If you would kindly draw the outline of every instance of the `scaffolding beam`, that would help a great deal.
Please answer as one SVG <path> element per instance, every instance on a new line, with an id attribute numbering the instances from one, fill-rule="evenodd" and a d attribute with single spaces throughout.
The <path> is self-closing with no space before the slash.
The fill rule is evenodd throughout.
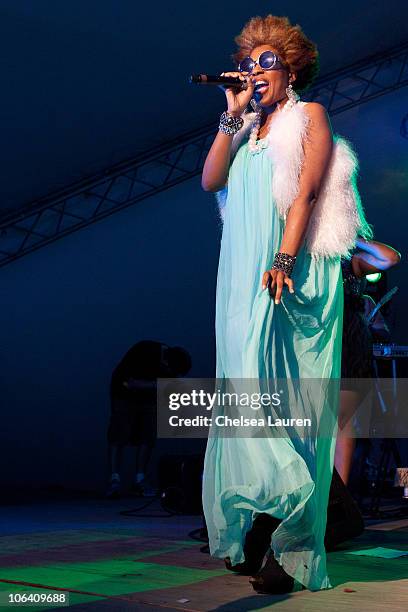
<path id="1" fill-rule="evenodd" d="M 25 208 L 4 216 L 0 220 L 0 267 L 84 227 L 201 174 L 205 157 L 211 145 L 217 126 L 211 123 L 154 148 L 145 153 L 38 201 Z M 408 85 L 408 42 L 385 52 L 369 57 L 317 80 L 313 88 L 302 97 L 305 101 L 316 101 L 323 104 L 330 115 L 335 115 Z"/>

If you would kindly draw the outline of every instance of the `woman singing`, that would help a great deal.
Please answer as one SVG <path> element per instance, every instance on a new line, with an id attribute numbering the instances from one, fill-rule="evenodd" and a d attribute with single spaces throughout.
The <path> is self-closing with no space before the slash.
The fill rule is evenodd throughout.
<path id="1" fill-rule="evenodd" d="M 236 72 L 224 73 L 247 81 L 247 90 L 226 89 L 227 109 L 221 116 L 219 131 L 208 154 L 201 183 L 205 191 L 217 192 L 224 222 L 219 263 L 216 306 L 217 380 L 248 379 L 259 381 L 279 379 L 328 379 L 340 377 L 343 294 L 340 258 L 347 255 L 354 246 L 357 232 L 364 237 L 372 237 L 354 184 L 358 162 L 348 142 L 332 133 L 325 108 L 321 104 L 301 102 L 297 93 L 309 87 L 318 70 L 318 51 L 298 25 L 292 26 L 286 17 L 251 18 L 237 38 Z M 203 480 L 203 500 L 211 554 L 225 560 L 228 568 L 252 573 L 250 580 L 255 591 L 282 593 L 292 591 L 295 579 L 311 590 L 329 588 L 324 543 L 327 501 L 333 466 L 335 435 L 296 438 L 288 431 L 285 437 L 225 437 L 216 432 L 208 439 Z M 318 419 L 328 408 L 317 392 L 314 407 Z M 270 546 L 270 553 L 262 568 L 264 554 Z M 258 545 L 261 540 L 266 544 L 260 555 Z M 250 101 L 255 113 L 245 112 Z"/>

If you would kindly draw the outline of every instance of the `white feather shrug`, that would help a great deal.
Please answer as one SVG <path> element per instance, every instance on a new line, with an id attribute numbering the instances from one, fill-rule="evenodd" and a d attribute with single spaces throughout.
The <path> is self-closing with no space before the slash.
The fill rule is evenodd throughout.
<path id="1" fill-rule="evenodd" d="M 308 251 L 315 257 L 327 257 L 348 256 L 354 247 L 357 234 L 366 238 L 372 237 L 372 230 L 366 220 L 356 184 L 358 169 L 358 161 L 350 143 L 338 135 L 334 135 L 334 141 L 332 155 L 317 199 L 312 210 L 305 238 Z M 269 140 L 267 152 L 271 159 L 272 183 L 273 194 L 280 216 L 285 220 L 292 203 L 298 195 L 300 175 L 304 157 L 303 143 L 307 135 L 309 117 L 305 110 L 306 102 L 299 102 L 277 115 L 269 131 Z M 232 158 L 249 134 L 256 113 L 244 113 L 244 127 L 234 137 L 232 145 Z M 222 220 L 228 200 L 228 187 L 216 194 Z"/>

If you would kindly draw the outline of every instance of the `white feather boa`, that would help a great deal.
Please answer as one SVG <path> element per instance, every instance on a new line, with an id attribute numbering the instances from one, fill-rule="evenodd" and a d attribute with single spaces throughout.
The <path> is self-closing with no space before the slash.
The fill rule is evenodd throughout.
<path id="1" fill-rule="evenodd" d="M 359 166 L 357 158 L 350 143 L 338 135 L 334 135 L 333 151 L 319 194 L 312 211 L 305 237 L 307 248 L 313 257 L 326 257 L 349 256 L 358 235 L 368 238 L 372 237 L 372 230 L 366 220 L 356 184 Z M 271 126 L 267 153 L 271 159 L 272 183 L 273 196 L 281 217 L 286 220 L 289 210 L 299 191 L 299 179 L 303 165 L 304 157 L 303 143 L 307 136 L 309 117 L 305 110 L 306 102 L 299 102 L 292 107 L 277 115 Z M 234 137 L 232 145 L 232 158 L 249 133 L 256 113 L 247 113 L 243 116 L 245 125 Z M 227 201 L 228 187 L 216 193 L 221 216 L 223 220 Z"/>

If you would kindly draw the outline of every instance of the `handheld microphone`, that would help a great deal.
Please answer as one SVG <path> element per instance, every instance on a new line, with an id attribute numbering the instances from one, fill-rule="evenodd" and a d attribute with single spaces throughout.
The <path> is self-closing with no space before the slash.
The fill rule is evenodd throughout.
<path id="1" fill-rule="evenodd" d="M 189 77 L 189 83 L 191 84 L 224 86 L 244 90 L 248 89 L 248 84 L 246 81 L 242 81 L 239 77 L 231 77 L 214 75 L 200 74 L 196 74 Z"/>

